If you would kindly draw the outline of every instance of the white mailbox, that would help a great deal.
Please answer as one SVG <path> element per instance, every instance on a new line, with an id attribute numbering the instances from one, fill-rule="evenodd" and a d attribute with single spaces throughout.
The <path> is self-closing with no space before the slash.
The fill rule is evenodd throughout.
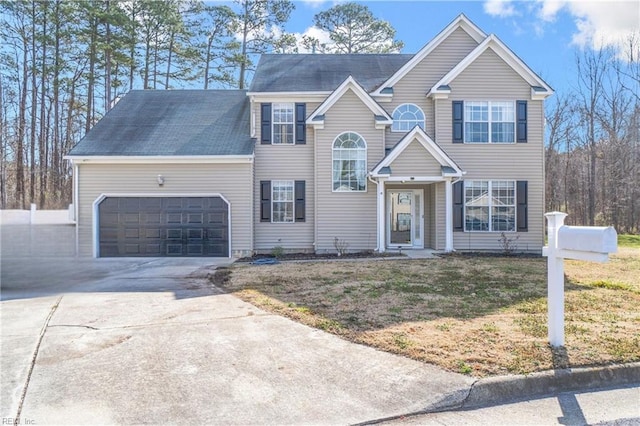
<path id="1" fill-rule="evenodd" d="M 547 257 L 548 279 L 548 332 L 550 345 L 557 347 L 564 346 L 564 259 L 572 259 L 601 262 L 607 262 L 609 253 L 617 253 L 617 233 L 613 227 L 564 226 L 564 220 L 568 214 L 557 212 L 551 212 L 544 214 L 548 221 L 548 246 L 543 248 L 543 255 Z"/>
<path id="2" fill-rule="evenodd" d="M 617 233 L 613 227 L 598 227 L 576 226 L 561 226 L 558 232 L 558 248 L 560 249 L 580 251 L 596 253 L 613 253 L 617 252 Z"/>

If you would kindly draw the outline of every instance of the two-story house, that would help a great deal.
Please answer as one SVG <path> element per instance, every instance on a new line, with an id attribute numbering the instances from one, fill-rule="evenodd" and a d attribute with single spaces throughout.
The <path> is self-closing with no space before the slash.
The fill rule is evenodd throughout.
<path id="1" fill-rule="evenodd" d="M 334 252 L 337 244 L 354 251 L 423 248 L 439 250 L 500 250 L 502 234 L 517 242 L 519 250 L 540 251 L 543 244 L 544 162 L 543 134 L 544 100 L 554 91 L 494 35 L 487 35 L 462 14 L 415 54 L 364 54 L 342 55 L 298 54 L 261 56 L 249 90 L 130 92 L 70 152 L 75 178 L 74 196 L 79 254 L 99 256 L 238 256 L 279 247 L 289 251 Z"/>

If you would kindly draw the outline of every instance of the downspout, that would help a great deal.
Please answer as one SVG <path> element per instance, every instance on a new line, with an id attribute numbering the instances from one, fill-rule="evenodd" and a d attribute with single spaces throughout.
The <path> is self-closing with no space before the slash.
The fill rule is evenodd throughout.
<path id="1" fill-rule="evenodd" d="M 318 177 L 317 154 L 318 138 L 317 134 L 317 130 L 314 125 L 313 130 L 314 156 L 313 160 L 314 174 L 314 236 L 313 247 L 314 253 L 317 253 L 318 229 Z"/>
<path id="2" fill-rule="evenodd" d="M 73 160 L 70 160 L 71 164 L 73 168 L 73 197 L 72 197 L 74 205 L 73 209 L 74 209 L 75 235 L 75 255 L 79 257 L 79 169 L 78 165 L 73 162 Z"/>

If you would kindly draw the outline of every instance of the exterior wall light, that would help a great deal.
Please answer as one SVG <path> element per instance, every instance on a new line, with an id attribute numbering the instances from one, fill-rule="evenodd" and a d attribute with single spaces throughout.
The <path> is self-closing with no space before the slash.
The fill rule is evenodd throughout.
<path id="1" fill-rule="evenodd" d="M 159 186 L 163 186 L 164 185 L 165 177 L 159 174 L 157 177 L 157 182 Z"/>

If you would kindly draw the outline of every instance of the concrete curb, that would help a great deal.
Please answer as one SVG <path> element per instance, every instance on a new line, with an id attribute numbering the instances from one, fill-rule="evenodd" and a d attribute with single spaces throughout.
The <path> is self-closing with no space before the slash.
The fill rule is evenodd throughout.
<path id="1" fill-rule="evenodd" d="M 471 408 L 480 406 L 497 405 L 510 401 L 526 398 L 536 397 L 561 392 L 585 390 L 640 383 L 640 362 L 626 364 L 601 367 L 562 369 L 525 375 L 496 377 L 481 379 L 473 384 L 467 397 L 460 408 Z"/>
<path id="2" fill-rule="evenodd" d="M 626 364 L 598 367 L 553 370 L 523 375 L 492 377 L 478 380 L 471 385 L 470 389 L 457 391 L 443 396 L 440 400 L 426 407 L 421 413 L 425 413 L 499 405 L 524 399 L 540 397 L 561 392 L 578 391 L 619 386 L 633 384 L 640 384 L 640 362 Z"/>
<path id="3" fill-rule="evenodd" d="M 354 426 L 383 424 L 405 418 L 431 413 L 500 405 L 527 399 L 534 399 L 561 392 L 580 391 L 636 384 L 640 386 L 640 362 L 611 366 L 554 370 L 522 375 L 492 377 L 478 380 L 472 384 L 470 388 L 462 388 L 450 393 L 442 395 L 440 399 L 417 412 L 408 413 L 358 423 Z"/>
<path id="4" fill-rule="evenodd" d="M 640 362 L 617 365 L 597 367 L 551 370 L 524 375 L 503 376 L 480 379 L 473 383 L 469 389 L 462 389 L 442 396 L 438 401 L 427 406 L 419 413 L 407 413 L 411 415 L 488 406 L 499 405 L 520 400 L 540 397 L 561 392 L 578 391 L 627 385 L 632 384 L 640 384 Z"/>

